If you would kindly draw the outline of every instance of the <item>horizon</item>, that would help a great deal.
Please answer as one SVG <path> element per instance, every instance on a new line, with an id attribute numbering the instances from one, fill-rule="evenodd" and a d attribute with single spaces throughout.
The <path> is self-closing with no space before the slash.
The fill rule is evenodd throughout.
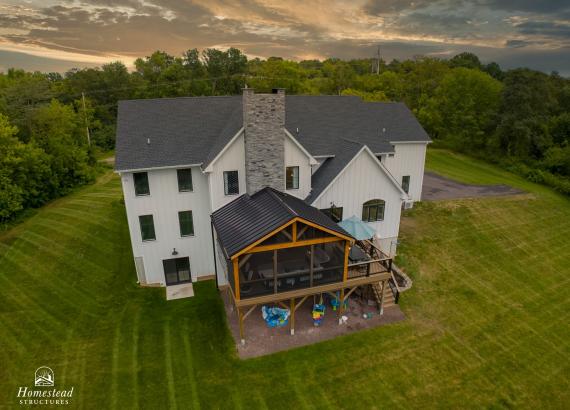
<path id="1" fill-rule="evenodd" d="M 414 2 L 404 0 L 314 1 L 310 3 L 295 1 L 286 7 L 273 0 L 252 1 L 196 0 L 183 3 L 162 0 L 74 1 L 4 0 L 0 4 L 0 71 L 17 68 L 47 72 L 65 72 L 72 68 L 96 67 L 112 61 L 121 61 L 131 70 L 136 58 L 149 55 L 159 49 L 177 57 L 188 48 L 239 48 L 250 58 L 258 57 L 264 59 L 274 56 L 294 61 L 335 58 L 346 60 L 375 57 L 378 45 L 385 61 L 409 59 L 419 55 L 446 59 L 462 52 L 473 52 L 483 63 L 496 62 L 505 70 L 525 67 L 549 73 L 555 71 L 564 76 L 570 76 L 570 4 L 560 0 L 536 3 L 519 0 L 479 0 L 472 2 L 457 0 L 421 0 Z"/>

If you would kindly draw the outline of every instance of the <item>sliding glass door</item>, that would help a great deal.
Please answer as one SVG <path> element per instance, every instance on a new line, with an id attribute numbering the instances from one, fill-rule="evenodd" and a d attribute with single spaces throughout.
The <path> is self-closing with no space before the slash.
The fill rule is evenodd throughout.
<path id="1" fill-rule="evenodd" d="M 188 257 L 184 257 L 180 258 L 175 258 L 163 260 L 164 271 L 165 275 L 166 284 L 167 286 L 172 285 L 191 282 L 191 277 L 189 259 Z"/>

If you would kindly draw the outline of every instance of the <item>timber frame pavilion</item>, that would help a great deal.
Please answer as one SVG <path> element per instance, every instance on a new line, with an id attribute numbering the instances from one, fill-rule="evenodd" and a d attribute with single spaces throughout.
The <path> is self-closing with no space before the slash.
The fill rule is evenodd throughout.
<path id="1" fill-rule="evenodd" d="M 271 304 L 290 309 L 290 333 L 294 335 L 296 310 L 313 295 L 329 294 L 340 300 L 339 317 L 346 300 L 360 286 L 372 285 L 381 312 L 386 287 L 392 276 L 392 259 L 383 253 L 370 241 L 358 242 L 325 214 L 297 198 L 270 188 L 265 188 L 252 195 L 245 194 L 216 211 L 212 214 L 213 240 L 217 255 L 216 271 L 223 268 L 228 284 L 227 289 L 235 306 L 238 317 L 241 342 L 245 342 L 245 321 L 258 305 Z"/>

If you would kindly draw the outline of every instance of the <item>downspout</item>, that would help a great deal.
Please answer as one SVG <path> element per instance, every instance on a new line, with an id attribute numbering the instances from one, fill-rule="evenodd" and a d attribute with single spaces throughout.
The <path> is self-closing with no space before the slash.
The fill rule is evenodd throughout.
<path id="1" fill-rule="evenodd" d="M 216 257 L 215 245 L 214 232 L 214 226 L 212 221 L 211 224 L 211 228 L 212 242 L 212 246 L 214 261 L 215 275 L 216 287 L 219 291 L 218 275 Z"/>

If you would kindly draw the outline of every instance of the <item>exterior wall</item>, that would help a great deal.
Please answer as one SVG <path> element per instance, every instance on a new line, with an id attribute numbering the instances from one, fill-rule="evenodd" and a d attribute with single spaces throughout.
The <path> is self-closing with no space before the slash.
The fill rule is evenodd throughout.
<path id="1" fill-rule="evenodd" d="M 402 176 L 406 175 L 410 175 L 410 186 L 409 193 L 413 201 L 420 201 L 422 189 L 427 143 L 395 143 L 395 154 L 393 157 L 383 156 L 382 162 L 400 184 L 402 181 Z"/>
<path id="2" fill-rule="evenodd" d="M 242 133 L 211 166 L 213 172 L 207 173 L 208 177 L 210 190 L 210 205 L 212 212 L 216 210 L 235 199 L 246 192 L 245 150 L 244 143 L 244 137 Z M 239 195 L 224 195 L 224 186 L 223 171 L 238 170 L 239 190 Z"/>
<path id="3" fill-rule="evenodd" d="M 148 171 L 150 195 L 146 196 L 135 196 L 133 178 L 132 173 L 122 173 L 121 178 L 134 257 L 142 257 L 147 284 L 165 284 L 162 260 L 177 257 L 189 257 L 192 280 L 196 281 L 199 276 L 213 275 L 214 271 L 210 216 L 210 208 L 207 178 L 198 167 L 192 167 L 193 192 L 178 192 L 177 174 L 175 169 L 154 170 Z M 156 237 L 154 241 L 142 241 L 138 217 L 146 214 L 153 214 Z M 178 211 L 192 210 L 195 235 L 191 237 L 181 237 L 179 228 Z M 172 256 L 173 247 L 177 249 L 178 255 Z"/>
<path id="4" fill-rule="evenodd" d="M 310 158 L 287 136 L 285 136 L 284 154 L 285 158 L 285 167 L 292 166 L 299 166 L 299 189 L 289 190 L 285 190 L 285 182 L 282 189 L 289 194 L 297 197 L 303 199 L 307 197 L 311 190 L 311 171 Z"/>
<path id="5" fill-rule="evenodd" d="M 285 182 L 284 175 L 284 134 L 283 130 L 285 123 L 285 90 L 280 90 L 275 94 L 255 94 L 253 89 L 243 89 L 243 120 L 245 136 L 245 158 L 247 193 L 252 194 L 267 186 L 282 190 Z"/>
<path id="6" fill-rule="evenodd" d="M 369 223 L 375 229 L 377 237 L 381 239 L 380 244 L 384 246 L 383 251 L 387 253 L 390 251 L 390 243 L 398 237 L 401 209 L 401 193 L 393 184 L 371 156 L 366 151 L 362 151 L 312 205 L 320 209 L 329 208 L 333 202 L 336 207 L 343 207 L 343 219 L 347 219 L 352 216 L 362 217 L 362 209 L 364 202 L 373 199 L 381 199 L 386 201 L 384 221 Z"/>

